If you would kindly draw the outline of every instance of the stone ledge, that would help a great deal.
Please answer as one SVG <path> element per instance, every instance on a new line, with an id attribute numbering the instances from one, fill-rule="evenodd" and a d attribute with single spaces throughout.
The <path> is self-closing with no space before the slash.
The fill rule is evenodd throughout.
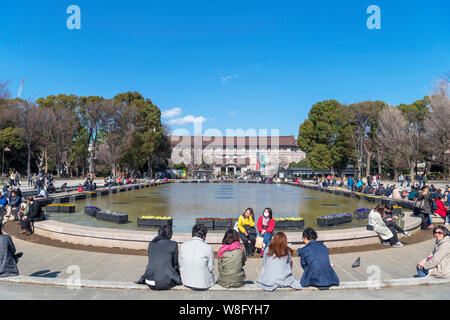
<path id="1" fill-rule="evenodd" d="M 341 282 L 340 286 L 328 288 L 330 290 L 372 289 L 379 288 L 388 288 L 410 286 L 422 286 L 446 284 L 450 284 L 450 279 L 439 279 L 424 277 L 426 278 L 411 278 L 386 280 L 382 281 L 376 286 L 365 281 Z M 0 283 L 16 283 L 33 285 L 54 286 L 70 287 L 75 285 L 74 281 L 68 282 L 68 279 L 60 278 L 46 278 L 26 276 L 16 276 L 12 277 L 0 278 Z M 145 285 L 139 285 L 132 282 L 108 281 L 85 280 L 81 280 L 79 286 L 81 288 L 110 289 L 145 290 L 151 290 Z M 249 281 L 243 287 L 227 289 L 216 284 L 208 290 L 210 291 L 263 291 L 253 281 Z M 291 288 L 279 288 L 275 291 L 322 291 L 313 287 L 309 287 L 299 290 L 295 290 Z M 192 291 L 184 286 L 175 286 L 172 290 Z"/>

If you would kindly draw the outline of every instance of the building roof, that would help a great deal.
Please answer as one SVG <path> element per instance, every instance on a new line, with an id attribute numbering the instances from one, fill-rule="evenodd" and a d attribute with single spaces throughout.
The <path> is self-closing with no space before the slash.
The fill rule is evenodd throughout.
<path id="1" fill-rule="evenodd" d="M 297 142 L 294 136 L 262 137 L 261 136 L 255 137 L 224 137 L 220 136 L 216 137 L 206 136 L 169 136 L 173 147 L 181 143 L 185 143 L 189 144 L 189 138 L 190 140 L 191 147 L 202 145 L 202 149 L 210 145 L 217 147 L 229 146 L 230 147 L 246 147 L 253 146 L 262 147 L 266 146 L 270 147 L 274 146 L 298 148 Z"/>

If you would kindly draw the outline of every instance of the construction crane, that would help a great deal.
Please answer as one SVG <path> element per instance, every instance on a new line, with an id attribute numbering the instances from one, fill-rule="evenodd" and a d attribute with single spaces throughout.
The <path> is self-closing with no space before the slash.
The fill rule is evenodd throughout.
<path id="1" fill-rule="evenodd" d="M 23 78 L 20 86 L 18 91 L 17 98 L 20 98 L 22 91 L 24 83 L 24 78 Z"/>

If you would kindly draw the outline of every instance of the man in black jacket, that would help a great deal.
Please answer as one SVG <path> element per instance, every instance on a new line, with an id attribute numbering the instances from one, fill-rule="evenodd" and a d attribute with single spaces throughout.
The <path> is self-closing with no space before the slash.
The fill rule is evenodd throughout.
<path id="1" fill-rule="evenodd" d="M 29 235 L 32 234 L 31 223 L 31 222 L 36 221 L 40 221 L 44 220 L 45 217 L 43 212 L 41 206 L 38 201 L 34 201 L 33 197 L 29 196 L 28 198 L 27 196 L 27 201 L 29 208 L 28 214 L 24 216 L 20 222 L 21 230 L 22 228 L 21 234 Z"/>

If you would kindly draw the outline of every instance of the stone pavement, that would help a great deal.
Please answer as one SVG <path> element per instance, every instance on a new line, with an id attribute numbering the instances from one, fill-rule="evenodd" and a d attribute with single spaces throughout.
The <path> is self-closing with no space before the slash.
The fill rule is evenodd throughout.
<path id="1" fill-rule="evenodd" d="M 137 280 L 144 271 L 147 263 L 147 256 L 126 255 L 94 252 L 59 248 L 32 243 L 13 238 L 17 251 L 25 252 L 19 263 L 19 270 L 21 275 L 51 278 L 67 278 L 71 276 L 70 266 L 78 266 L 83 280 L 114 281 L 122 281 L 133 282 Z M 379 270 L 380 280 L 412 278 L 417 263 L 433 250 L 433 239 L 418 244 L 406 245 L 401 248 L 390 248 L 368 252 L 337 254 L 330 256 L 331 263 L 335 265 L 335 270 L 342 282 L 351 281 L 367 281 L 369 277 Z M 256 258 L 247 259 L 245 267 L 247 280 L 252 281 L 256 280 L 262 265 L 262 259 Z M 302 273 L 299 258 L 294 258 L 294 277 L 300 280 Z M 352 263 L 361 256 L 361 266 L 357 268 L 351 268 Z M 217 280 L 217 269 L 215 273 Z"/>

